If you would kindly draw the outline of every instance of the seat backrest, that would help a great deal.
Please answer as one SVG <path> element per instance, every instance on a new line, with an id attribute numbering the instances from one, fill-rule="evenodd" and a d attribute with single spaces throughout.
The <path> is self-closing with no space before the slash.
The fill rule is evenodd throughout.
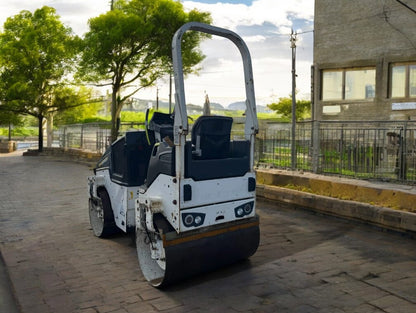
<path id="1" fill-rule="evenodd" d="M 228 157 L 230 152 L 230 136 L 233 119 L 231 117 L 219 116 L 200 116 L 195 122 L 192 129 L 192 144 L 195 149 L 193 154 L 195 158 L 204 159 L 219 159 Z"/>
<path id="2" fill-rule="evenodd" d="M 172 141 L 173 139 L 173 128 L 174 120 L 171 114 L 164 113 L 158 112 L 154 112 L 152 118 L 149 123 L 149 130 L 153 130 L 155 135 L 156 142 L 161 142 L 167 135 Z"/>

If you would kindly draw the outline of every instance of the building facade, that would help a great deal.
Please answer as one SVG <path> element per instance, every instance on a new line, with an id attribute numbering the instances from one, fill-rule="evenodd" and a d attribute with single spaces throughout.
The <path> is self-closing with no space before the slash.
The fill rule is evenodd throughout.
<path id="1" fill-rule="evenodd" d="M 368 121 L 401 120 L 416 120 L 416 0 L 315 0 L 314 42 L 313 87 L 313 120 L 364 120 Z"/>

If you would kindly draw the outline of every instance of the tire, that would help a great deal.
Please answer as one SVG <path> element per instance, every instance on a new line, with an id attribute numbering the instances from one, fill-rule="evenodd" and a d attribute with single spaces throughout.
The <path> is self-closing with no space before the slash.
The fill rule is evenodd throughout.
<path id="1" fill-rule="evenodd" d="M 119 230 L 115 224 L 114 217 L 109 196 L 106 190 L 102 189 L 98 191 L 98 195 L 101 201 L 95 203 L 91 198 L 89 201 L 89 214 L 90 222 L 94 235 L 100 238 L 105 238 L 116 233 Z"/>

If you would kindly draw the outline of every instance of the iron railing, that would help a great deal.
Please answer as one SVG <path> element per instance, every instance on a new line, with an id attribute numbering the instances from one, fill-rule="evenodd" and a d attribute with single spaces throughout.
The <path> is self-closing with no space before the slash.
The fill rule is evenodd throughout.
<path id="1" fill-rule="evenodd" d="M 416 182 L 416 122 L 409 121 L 401 122 L 303 122 L 297 124 L 295 137 L 296 147 L 296 164 L 295 169 L 307 171 L 366 179 L 386 180 L 408 182 Z M 257 148 L 256 159 L 258 164 L 287 169 L 292 168 L 291 159 L 291 124 L 272 124 L 259 134 L 257 141 Z"/>
<path id="2" fill-rule="evenodd" d="M 59 140 L 59 146 L 65 148 L 78 148 L 80 149 L 103 153 L 110 144 L 111 132 L 111 123 L 98 123 L 76 124 L 63 126 L 54 132 L 54 141 Z M 144 123 L 120 123 L 120 135 L 124 134 L 127 131 L 131 130 L 144 129 Z"/>

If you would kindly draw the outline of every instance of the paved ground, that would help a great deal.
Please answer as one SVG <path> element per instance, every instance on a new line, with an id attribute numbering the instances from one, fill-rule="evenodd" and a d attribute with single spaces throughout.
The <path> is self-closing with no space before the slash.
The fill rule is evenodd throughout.
<path id="1" fill-rule="evenodd" d="M 261 218 L 261 245 L 257 253 L 248 261 L 188 281 L 164 291 L 151 288 L 144 279 L 139 269 L 134 247 L 129 238 L 120 235 L 106 241 L 93 237 L 88 221 L 86 179 L 90 172 L 86 166 L 39 157 L 16 156 L 0 158 L 0 249 L 6 263 L 16 297 L 23 313 L 74 312 L 90 313 L 163 312 L 323 312 L 393 312 L 416 312 L 416 241 L 412 238 L 354 223 L 328 217 L 314 215 L 303 210 L 294 210 L 271 203 L 258 202 Z"/>

